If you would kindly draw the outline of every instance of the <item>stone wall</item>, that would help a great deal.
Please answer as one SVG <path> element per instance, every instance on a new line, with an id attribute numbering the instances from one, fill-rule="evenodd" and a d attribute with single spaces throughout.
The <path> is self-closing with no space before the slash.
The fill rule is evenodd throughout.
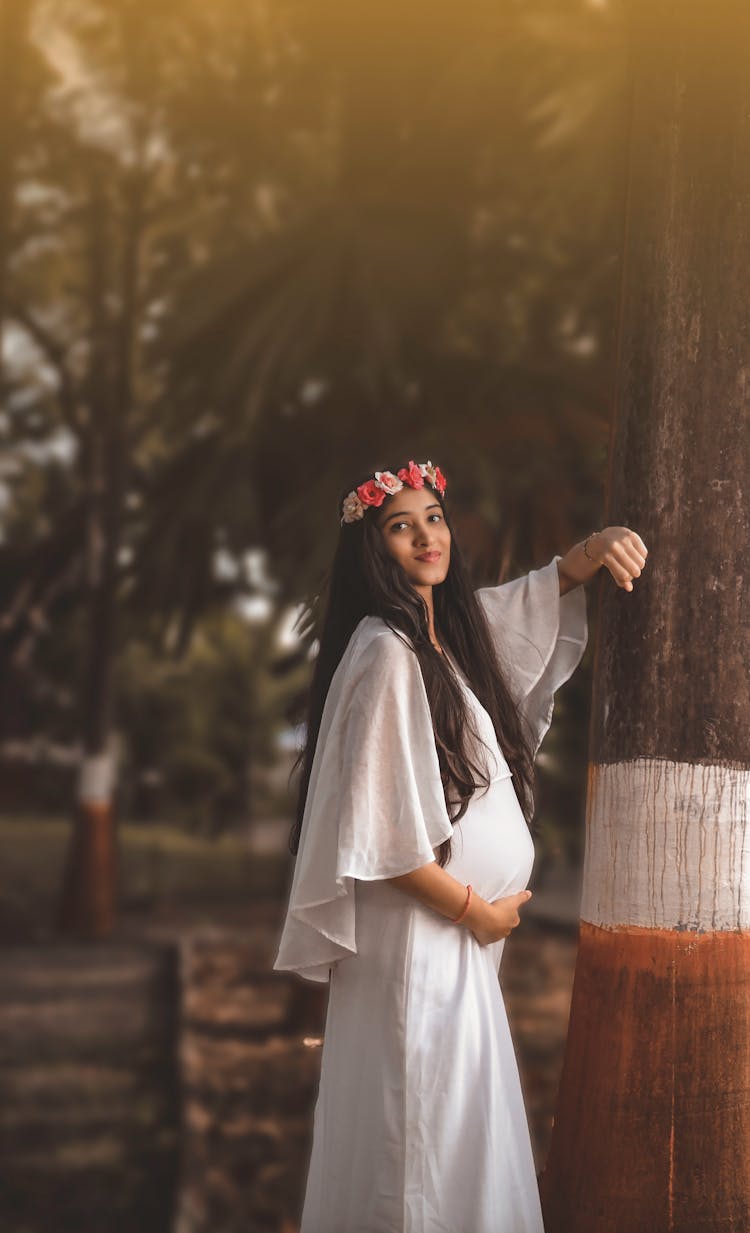
<path id="1" fill-rule="evenodd" d="M 256 928 L 252 934 L 214 932 L 183 939 L 181 946 L 183 1009 L 179 1054 L 183 1085 L 183 1168 L 175 1233 L 296 1233 L 310 1149 L 312 1112 L 317 1090 L 327 986 L 317 987 L 271 971 L 274 928 Z"/>
<path id="2" fill-rule="evenodd" d="M 276 923 L 245 928 L 186 930 L 169 942 L 6 947 L 0 954 L 0 1227 L 6 1233 L 233 1233 L 295 1233 L 306 1173 L 327 991 L 271 971 Z"/>
<path id="3" fill-rule="evenodd" d="M 3 1233 L 147 1233 L 163 1233 L 170 1228 L 178 1153 L 179 1102 L 176 1063 L 176 954 L 171 946 L 96 945 L 20 946 L 0 951 L 0 1224 Z"/>
<path id="4" fill-rule="evenodd" d="M 297 1233 L 308 1163 L 328 987 L 271 971 L 280 926 L 279 909 L 270 903 L 220 928 L 170 923 L 144 937 L 141 924 L 130 943 L 18 946 L 0 951 L 0 1227 L 3 1233 Z M 528 918 L 504 952 L 503 985 L 520 1066 L 538 1170 L 546 1154 L 565 1037 L 576 942 L 574 929 L 549 928 Z"/>

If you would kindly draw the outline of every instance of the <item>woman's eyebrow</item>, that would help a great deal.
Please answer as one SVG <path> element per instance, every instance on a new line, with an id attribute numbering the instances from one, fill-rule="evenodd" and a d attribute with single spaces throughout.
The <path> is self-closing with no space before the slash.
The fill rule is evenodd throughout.
<path id="1" fill-rule="evenodd" d="M 384 527 L 389 520 L 396 517 L 409 516 L 416 511 L 399 511 L 388 515 L 383 521 L 381 525 Z M 424 513 L 428 510 L 440 507 L 438 502 L 436 502 L 424 507 Z"/>

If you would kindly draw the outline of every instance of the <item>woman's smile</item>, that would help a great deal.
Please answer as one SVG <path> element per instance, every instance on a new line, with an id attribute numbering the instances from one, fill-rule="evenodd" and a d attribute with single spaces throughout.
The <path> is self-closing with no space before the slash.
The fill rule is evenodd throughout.
<path id="1" fill-rule="evenodd" d="M 379 522 L 387 550 L 403 567 L 414 585 L 429 590 L 428 602 L 431 606 L 431 588 L 445 580 L 450 562 L 451 536 L 441 505 L 435 493 L 426 485 L 421 489 L 414 490 L 407 487 L 389 497 L 384 505 Z M 422 566 L 430 566 L 429 572 L 425 572 Z"/>

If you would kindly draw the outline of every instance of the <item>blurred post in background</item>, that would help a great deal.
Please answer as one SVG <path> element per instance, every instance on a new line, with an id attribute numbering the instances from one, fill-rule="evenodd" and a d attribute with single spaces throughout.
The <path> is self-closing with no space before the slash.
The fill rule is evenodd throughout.
<path id="1" fill-rule="evenodd" d="M 750 893 L 747 832 L 750 819 L 750 442 L 748 285 L 750 281 L 750 12 L 726 0 L 714 6 L 634 3 L 632 130 L 616 410 L 608 499 L 608 521 L 637 527 L 651 551 L 638 605 L 626 609 L 619 594 L 603 589 L 598 634 L 581 929 L 568 1043 L 549 1160 L 544 1174 L 545 1222 L 550 1233 L 708 1232 L 750 1226 Z"/>

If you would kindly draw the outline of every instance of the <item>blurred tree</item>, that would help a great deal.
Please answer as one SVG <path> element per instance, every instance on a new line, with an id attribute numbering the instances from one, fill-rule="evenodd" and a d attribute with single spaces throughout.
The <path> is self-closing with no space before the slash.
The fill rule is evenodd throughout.
<path id="1" fill-rule="evenodd" d="M 29 9 L 33 44 L 55 76 L 34 109 L 34 139 L 16 150 L 17 218 L 7 294 L 11 330 L 4 443 L 13 449 L 0 554 L 7 591 L 0 653 L 15 684 L 9 722 L 76 723 L 84 748 L 77 827 L 62 910 L 66 928 L 105 933 L 114 918 L 112 730 L 117 726 L 117 660 L 131 638 L 177 658 L 187 654 L 201 618 L 254 587 L 247 548 L 264 549 L 279 606 L 308 597 L 321 581 L 337 531 L 336 496 L 348 473 L 406 451 L 451 457 L 452 497 L 460 531 L 483 581 L 526 567 L 590 525 L 598 513 L 619 237 L 620 8 L 492 6 L 473 0 L 460 12 L 420 0 L 405 13 L 370 2 L 350 14 L 330 0 L 278 0 L 277 4 L 162 0 L 35 0 Z"/>
<path id="2" fill-rule="evenodd" d="M 39 209 L 33 242 L 19 243 L 11 309 L 18 329 L 52 372 L 53 397 L 44 389 L 35 409 L 39 422 L 36 435 L 50 447 L 63 433 L 73 465 L 62 471 L 54 524 L 45 508 L 41 540 L 11 518 L 20 533 L 5 552 L 15 582 L 5 633 L 11 661 L 28 660 L 39 633 L 72 594 L 85 613 L 86 635 L 80 644 L 80 722 L 83 752 L 75 824 L 60 914 L 61 928 L 99 936 L 110 931 L 114 919 L 115 877 L 112 807 L 116 771 L 112 738 L 114 715 L 113 673 L 119 643 L 117 612 L 127 591 L 127 503 L 138 505 L 138 472 L 159 447 L 148 368 L 148 338 L 169 277 L 158 242 L 149 248 L 162 211 L 174 205 L 168 179 L 164 184 L 158 148 L 169 139 L 163 119 L 164 81 L 179 65 L 161 64 L 159 44 L 173 44 L 179 13 L 167 0 L 146 16 L 156 54 L 147 55 L 140 4 L 122 4 L 115 12 L 95 3 L 37 4 L 35 32 L 64 76 L 62 90 L 48 94 L 47 142 L 40 142 L 33 173 L 40 182 L 36 193 L 48 206 L 46 218 Z M 29 434 L 20 384 L 10 436 Z M 32 466 L 21 467 L 14 478 L 16 491 L 26 488 Z"/>
<path id="3" fill-rule="evenodd" d="M 272 668 L 277 657 L 278 619 L 251 623 L 230 610 L 217 613 L 201 622 L 187 654 L 179 661 L 164 658 L 143 643 L 131 642 L 125 650 L 119 665 L 120 721 L 127 745 L 125 762 L 133 796 L 137 798 L 140 784 L 158 782 L 159 811 L 183 816 L 193 829 L 213 835 L 237 823 L 245 824 L 254 812 L 252 789 L 256 767 L 273 765 L 289 695 L 299 687 L 304 668 L 279 680 Z"/>
<path id="4" fill-rule="evenodd" d="M 590 519 L 592 478 L 602 466 L 616 273 L 621 153 L 618 144 L 623 69 L 618 10 L 569 9 L 562 15 L 472 2 L 457 15 L 449 6 L 411 5 L 408 18 L 378 4 L 348 13 L 328 0 L 291 8 L 301 67 L 281 90 L 291 124 L 285 135 L 319 156 L 293 195 L 274 167 L 264 188 L 273 208 L 265 227 L 248 228 L 244 241 L 220 260 L 206 260 L 165 338 L 174 347 L 170 393 L 174 414 L 184 419 L 184 391 L 203 390 L 202 437 L 163 478 L 173 519 L 182 517 L 174 495 L 192 469 L 206 488 L 241 456 L 264 514 L 262 532 L 285 594 L 296 597 L 319 581 L 336 531 L 335 497 L 347 474 L 402 451 L 443 449 L 466 478 L 451 493 L 493 535 L 492 572 L 520 565 L 570 538 L 574 524 Z"/>
<path id="5" fill-rule="evenodd" d="M 24 106 L 25 69 L 31 59 L 27 35 L 31 0 L 0 0 L 0 390 L 2 390 L 3 358 L 3 331 L 7 309 L 7 275 L 11 246 L 11 234 L 16 156 L 24 134 L 24 118 L 28 114 Z"/>

